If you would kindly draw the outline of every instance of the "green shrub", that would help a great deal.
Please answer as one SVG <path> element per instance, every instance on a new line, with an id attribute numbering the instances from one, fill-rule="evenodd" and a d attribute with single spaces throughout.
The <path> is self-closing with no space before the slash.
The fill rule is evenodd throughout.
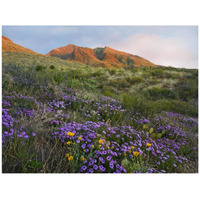
<path id="1" fill-rule="evenodd" d="M 167 88 L 162 88 L 155 87 L 147 89 L 144 91 L 144 95 L 148 98 L 153 100 L 162 99 L 177 99 L 177 95 L 174 91 Z"/>
<path id="2" fill-rule="evenodd" d="M 116 80 L 109 80 L 107 84 L 109 86 L 116 87 L 118 85 L 118 81 Z"/>
<path id="3" fill-rule="evenodd" d="M 123 89 L 124 88 L 129 87 L 132 85 L 125 79 L 120 79 L 118 82 L 118 84 L 119 88 Z"/>
<path id="4" fill-rule="evenodd" d="M 188 79 L 190 80 L 185 79 L 187 80 L 184 80 L 179 83 L 177 88 L 176 89 L 177 92 L 179 96 L 182 100 L 187 101 L 193 98 L 197 99 L 198 97 L 198 80 L 194 79 L 195 80 Z"/>
<path id="5" fill-rule="evenodd" d="M 109 73 L 112 75 L 116 74 L 116 70 L 115 69 L 111 69 L 110 71 L 109 69 Z"/>
<path id="6" fill-rule="evenodd" d="M 133 113 L 140 113 L 145 116 L 150 116 L 154 114 L 155 110 L 153 108 L 153 103 L 150 101 L 146 100 L 146 98 L 142 96 L 140 96 L 133 94 L 124 94 L 122 98 L 122 106 L 126 109 L 130 110 Z"/>
<path id="7" fill-rule="evenodd" d="M 153 69 L 153 71 L 151 73 L 152 76 L 156 78 L 163 78 L 164 76 L 164 70 L 162 69 Z"/>
<path id="8" fill-rule="evenodd" d="M 144 81 L 144 79 L 142 77 L 136 76 L 132 76 L 134 77 L 127 77 L 127 81 L 131 84 L 136 84 L 145 82 Z"/>
<path id="9" fill-rule="evenodd" d="M 104 74 L 99 70 L 97 71 L 95 71 L 92 75 L 92 76 L 97 77 L 102 76 Z"/>
<path id="10" fill-rule="evenodd" d="M 50 65 L 50 69 L 55 69 L 55 66 L 54 65 Z"/>
<path id="11" fill-rule="evenodd" d="M 115 96 L 115 94 L 109 90 L 105 90 L 103 93 L 104 96 L 113 97 Z"/>
<path id="12" fill-rule="evenodd" d="M 59 84 L 62 83 L 63 80 L 66 76 L 67 75 L 61 72 L 57 71 L 52 75 L 52 78 L 55 82 Z"/>
<path id="13" fill-rule="evenodd" d="M 35 71 L 41 71 L 45 68 L 43 66 L 39 65 L 37 65 L 35 69 L 37 70 Z"/>
<path id="14" fill-rule="evenodd" d="M 151 77 L 151 73 L 147 72 L 143 72 L 142 77 L 146 80 L 147 80 Z"/>
<path id="15" fill-rule="evenodd" d="M 132 66 L 134 65 L 134 60 L 132 60 L 129 56 L 126 61 L 126 64 Z"/>

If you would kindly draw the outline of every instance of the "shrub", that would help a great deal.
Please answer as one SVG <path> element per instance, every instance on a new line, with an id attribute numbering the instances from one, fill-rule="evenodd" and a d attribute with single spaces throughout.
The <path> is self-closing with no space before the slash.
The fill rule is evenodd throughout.
<path id="1" fill-rule="evenodd" d="M 115 96 L 115 94 L 109 90 L 105 90 L 103 93 L 104 96 L 113 97 Z"/>
<path id="2" fill-rule="evenodd" d="M 35 71 L 41 71 L 45 68 L 43 66 L 39 65 L 37 65 L 35 69 L 37 70 Z"/>
<path id="3" fill-rule="evenodd" d="M 147 72 L 143 72 L 142 77 L 146 80 L 150 78 L 151 77 L 151 73 Z"/>
<path id="4" fill-rule="evenodd" d="M 97 77 L 102 76 L 104 74 L 99 70 L 97 71 L 95 71 L 92 75 L 92 76 Z"/>
<path id="5" fill-rule="evenodd" d="M 122 106 L 126 109 L 130 110 L 131 112 L 135 114 L 136 113 L 140 113 L 145 116 L 150 116 L 154 114 L 155 110 L 154 111 L 153 106 L 152 102 L 151 102 L 147 100 L 142 96 L 140 96 L 133 94 L 124 94 L 122 98 Z"/>
<path id="6" fill-rule="evenodd" d="M 129 87 L 132 85 L 125 79 L 120 79 L 118 82 L 118 84 L 119 88 L 123 89 L 124 88 Z"/>
<path id="7" fill-rule="evenodd" d="M 167 88 L 162 88 L 154 87 L 152 88 L 147 89 L 144 91 L 144 95 L 150 99 L 154 100 L 161 99 L 175 99 L 177 98 L 177 94 L 174 91 Z"/>
<path id="8" fill-rule="evenodd" d="M 144 79 L 142 77 L 134 76 L 132 77 L 127 77 L 127 81 L 131 84 L 136 84 L 144 82 Z"/>
<path id="9" fill-rule="evenodd" d="M 195 80 L 188 79 L 190 80 L 185 80 L 181 81 L 176 89 L 177 92 L 179 96 L 182 100 L 187 101 L 193 98 L 197 99 L 198 97 L 198 80 L 194 79 Z"/>
<path id="10" fill-rule="evenodd" d="M 57 72 L 59 71 L 55 72 L 52 76 L 52 79 L 57 83 L 59 84 L 62 83 L 63 80 L 66 76 L 66 74 L 64 74 L 61 72 Z"/>
<path id="11" fill-rule="evenodd" d="M 54 65 L 50 65 L 50 69 L 55 69 L 55 66 Z"/>
<path id="12" fill-rule="evenodd" d="M 132 66 L 134 65 L 134 60 L 132 60 L 129 56 L 126 61 L 126 64 Z"/>
<path id="13" fill-rule="evenodd" d="M 116 74 L 116 70 L 115 69 L 111 69 L 110 71 L 109 69 L 109 73 L 112 75 Z"/>
<path id="14" fill-rule="evenodd" d="M 151 73 L 153 77 L 158 78 L 163 78 L 164 76 L 164 70 L 162 69 L 153 69 L 153 71 Z"/>
<path id="15" fill-rule="evenodd" d="M 110 81 L 106 84 L 113 87 L 116 87 L 118 85 L 118 81 L 116 80 L 108 80 Z"/>

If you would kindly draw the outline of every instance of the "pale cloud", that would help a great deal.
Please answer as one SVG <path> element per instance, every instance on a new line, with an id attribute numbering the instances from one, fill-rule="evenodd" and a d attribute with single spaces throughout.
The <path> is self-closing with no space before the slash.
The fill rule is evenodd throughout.
<path id="1" fill-rule="evenodd" d="M 198 56 L 197 52 L 193 51 L 192 49 L 188 48 L 189 44 L 183 40 L 178 38 L 173 38 L 159 37 L 158 35 L 150 34 L 136 34 L 132 36 L 118 42 L 110 43 L 110 47 L 123 51 L 128 52 L 132 54 L 141 56 L 150 61 L 156 64 L 164 65 L 167 66 L 171 65 L 176 67 L 197 68 L 198 66 Z"/>

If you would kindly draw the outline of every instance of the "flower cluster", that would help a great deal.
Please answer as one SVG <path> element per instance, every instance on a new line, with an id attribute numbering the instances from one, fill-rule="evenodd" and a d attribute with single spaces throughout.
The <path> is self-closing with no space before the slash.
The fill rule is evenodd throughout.
<path id="1" fill-rule="evenodd" d="M 3 95 L 2 108 L 2 139 L 4 144 L 8 143 L 16 138 L 23 141 L 29 141 L 37 135 L 34 131 L 30 131 L 20 124 L 20 117 L 30 120 L 34 119 L 36 111 L 42 115 L 44 112 L 51 117 L 46 125 L 48 125 L 49 135 L 53 141 L 55 139 L 64 144 L 63 147 L 66 150 L 63 156 L 71 167 L 75 168 L 76 172 L 85 173 L 156 173 L 174 172 L 183 163 L 189 161 L 182 153 L 189 143 L 187 129 L 192 130 L 198 128 L 198 121 L 192 118 L 188 118 L 182 115 L 174 113 L 162 113 L 151 119 L 146 118 L 137 113 L 133 117 L 128 111 L 123 109 L 119 102 L 109 98 L 103 97 L 97 100 L 82 99 L 74 94 L 60 94 L 56 97 L 52 94 L 46 93 L 41 95 L 37 99 L 14 93 Z M 79 121 L 71 111 L 78 110 L 84 119 Z M 128 123 L 119 123 L 123 119 L 125 112 L 128 116 L 132 116 Z M 119 122 L 113 126 L 112 121 Z M 29 102 L 25 107 L 24 102 Z"/>

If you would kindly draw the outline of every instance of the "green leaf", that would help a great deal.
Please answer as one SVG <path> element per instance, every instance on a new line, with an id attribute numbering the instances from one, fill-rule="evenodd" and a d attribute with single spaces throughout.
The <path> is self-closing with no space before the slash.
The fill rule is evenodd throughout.
<path id="1" fill-rule="evenodd" d="M 160 133 L 159 134 L 158 132 L 157 137 L 159 140 L 162 136 L 162 134 Z"/>
<path id="2" fill-rule="evenodd" d="M 165 134 L 165 130 L 163 130 L 162 133 L 163 136 Z"/>
<path id="3" fill-rule="evenodd" d="M 85 99 L 89 98 L 88 97 L 86 94 L 82 97 Z"/>
<path id="4" fill-rule="evenodd" d="M 145 123 L 145 125 L 143 125 L 143 129 L 148 129 L 148 127 Z"/>
<path id="5" fill-rule="evenodd" d="M 151 128 L 150 128 L 149 132 L 150 134 L 154 132 L 152 131 L 155 129 Z"/>
<path id="6" fill-rule="evenodd" d="M 157 136 L 155 135 L 157 134 L 154 133 L 150 134 L 151 139 L 152 138 L 155 138 Z"/>

